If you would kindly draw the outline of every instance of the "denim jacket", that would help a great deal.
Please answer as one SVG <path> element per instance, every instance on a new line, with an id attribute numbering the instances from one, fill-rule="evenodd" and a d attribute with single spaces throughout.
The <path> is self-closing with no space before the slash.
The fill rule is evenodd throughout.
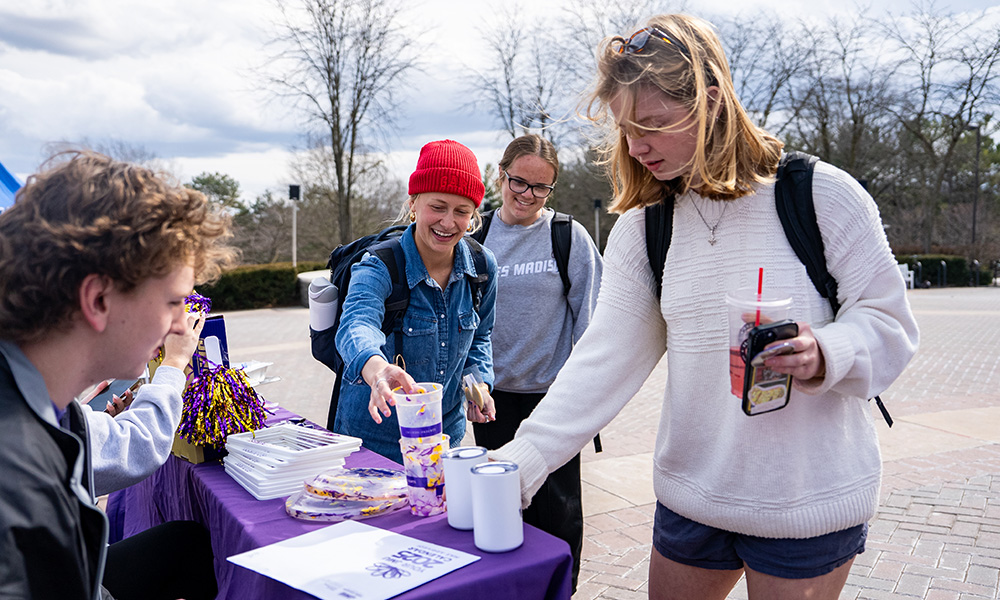
<path id="1" fill-rule="evenodd" d="M 402 321 L 403 332 L 402 353 L 395 348 L 396 335 L 386 336 L 381 330 L 385 300 L 392 290 L 388 268 L 374 254 L 368 254 L 352 268 L 351 283 L 343 305 L 341 320 L 336 337 L 336 345 L 345 363 L 335 427 L 337 432 L 361 438 L 366 448 L 401 463 L 399 426 L 395 411 L 379 425 L 375 423 L 368 411 L 370 388 L 361 377 L 361 370 L 372 356 L 380 355 L 391 363 L 398 352 L 404 357 L 406 372 L 418 382 L 434 382 L 443 385 L 443 429 L 456 447 L 464 436 L 466 425 L 464 394 L 460 382 L 463 370 L 476 365 L 491 389 L 494 381 L 491 334 L 494 325 L 497 282 L 497 262 L 491 251 L 485 250 L 489 276 L 477 314 L 474 309 L 470 281 L 476 274 L 470 248 L 464 242 L 456 245 L 454 264 L 446 289 L 442 289 L 430 276 L 417 250 L 411 224 L 402 235 L 401 242 L 406 264 L 406 278 L 410 291 L 409 305 Z"/>

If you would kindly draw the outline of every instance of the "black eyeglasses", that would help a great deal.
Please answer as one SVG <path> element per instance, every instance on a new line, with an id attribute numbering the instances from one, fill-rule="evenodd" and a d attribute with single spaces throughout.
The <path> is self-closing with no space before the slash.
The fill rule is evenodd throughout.
<path id="1" fill-rule="evenodd" d="M 509 188 L 513 193 L 521 194 L 530 189 L 533 197 L 539 199 L 545 199 L 554 189 L 554 185 L 538 184 L 530 184 L 525 180 L 515 177 L 510 176 L 506 170 L 502 170 L 507 179 Z"/>
<path id="2" fill-rule="evenodd" d="M 669 45 L 674 46 L 686 56 L 690 56 L 689 51 L 685 45 L 663 30 L 656 27 L 646 27 L 632 34 L 627 40 L 619 36 L 620 45 L 617 53 L 632 54 L 639 54 L 645 51 L 646 46 L 650 39 L 654 38 L 663 41 Z"/>

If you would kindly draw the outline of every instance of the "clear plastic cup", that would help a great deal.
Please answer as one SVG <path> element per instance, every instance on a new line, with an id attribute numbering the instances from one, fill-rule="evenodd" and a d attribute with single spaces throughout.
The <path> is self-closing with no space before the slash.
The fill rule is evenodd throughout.
<path id="1" fill-rule="evenodd" d="M 762 324 L 787 319 L 791 306 L 791 298 L 783 295 L 765 293 L 759 296 L 756 289 L 744 288 L 726 294 L 726 301 L 728 308 L 730 336 L 730 358 L 729 365 L 732 394 L 742 399 L 745 373 L 744 347 L 749 332 L 758 322 Z"/>
<path id="2" fill-rule="evenodd" d="M 416 516 L 430 516 L 442 513 L 446 510 L 445 497 L 444 468 L 442 456 L 449 448 L 449 435 L 439 435 L 421 442 L 401 440 L 400 444 L 407 483 L 407 495 L 411 513 Z"/>
<path id="3" fill-rule="evenodd" d="M 442 434 L 442 397 L 443 389 L 441 385 L 436 383 L 417 383 L 415 388 L 421 391 L 414 393 L 407 393 L 398 388 L 393 390 L 393 393 L 402 439 L 418 442 Z"/>

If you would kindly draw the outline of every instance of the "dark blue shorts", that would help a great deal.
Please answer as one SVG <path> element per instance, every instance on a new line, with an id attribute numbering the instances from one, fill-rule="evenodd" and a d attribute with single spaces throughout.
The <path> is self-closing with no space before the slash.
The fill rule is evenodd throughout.
<path id="1" fill-rule="evenodd" d="M 660 554 L 673 561 L 695 567 L 720 570 L 734 570 L 746 567 L 755 571 L 786 579 L 804 579 L 821 576 L 831 572 L 864 551 L 868 528 L 867 523 L 844 530 L 806 539 L 772 539 L 739 534 L 704 525 L 688 519 L 657 503 L 654 522 L 653 545 Z"/>

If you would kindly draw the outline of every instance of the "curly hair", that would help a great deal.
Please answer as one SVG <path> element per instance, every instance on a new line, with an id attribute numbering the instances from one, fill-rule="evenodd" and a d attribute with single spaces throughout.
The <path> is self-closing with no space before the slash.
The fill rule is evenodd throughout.
<path id="1" fill-rule="evenodd" d="M 645 26 L 663 31 L 675 41 L 667 43 L 652 36 L 641 52 L 621 51 L 626 40 L 619 36 L 606 38 L 598 49 L 598 73 L 593 89 L 585 104 L 586 117 L 599 124 L 611 122 L 609 104 L 617 97 L 624 99 L 623 106 L 633 107 L 638 94 L 645 90 L 656 89 L 686 108 L 696 127 L 696 149 L 688 174 L 668 182 L 659 181 L 629 154 L 627 132 L 660 131 L 634 122 L 631 115 L 624 115 L 621 127 L 609 127 L 609 137 L 602 150 L 602 162 L 608 170 L 614 187 L 614 200 L 609 208 L 611 212 L 622 213 L 631 208 L 646 206 L 659 202 L 665 193 L 681 194 L 688 190 L 693 174 L 699 175 L 698 194 L 715 199 L 732 200 L 751 193 L 754 184 L 772 182 L 783 145 L 778 139 L 755 125 L 737 98 L 725 53 L 713 27 L 708 22 L 686 15 L 673 14 L 651 17 Z M 713 85 L 718 92 L 709 93 Z"/>
<path id="2" fill-rule="evenodd" d="M 122 292 L 130 292 L 149 278 L 164 277 L 180 265 L 192 265 L 199 282 L 211 281 L 235 261 L 236 251 L 223 242 L 231 235 L 228 216 L 214 210 L 201 192 L 170 183 L 168 177 L 140 166 L 121 162 L 91 151 L 73 151 L 56 154 L 18 191 L 14 205 L 0 214 L 0 337 L 20 342 L 31 342 L 68 323 L 77 311 L 79 287 L 88 274 L 107 276 Z"/>

